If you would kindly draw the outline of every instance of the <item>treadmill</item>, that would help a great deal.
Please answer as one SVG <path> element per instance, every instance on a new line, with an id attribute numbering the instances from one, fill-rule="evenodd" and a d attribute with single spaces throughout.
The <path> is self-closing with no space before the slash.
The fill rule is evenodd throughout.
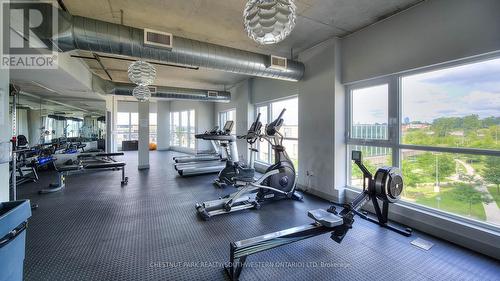
<path id="1" fill-rule="evenodd" d="M 232 128 L 235 122 L 231 121 L 227 121 L 222 131 L 220 131 L 216 134 L 199 134 L 198 137 L 200 139 L 212 141 L 219 143 L 223 150 L 225 155 L 221 155 L 220 160 L 210 161 L 203 161 L 184 163 L 178 163 L 174 164 L 174 168 L 176 169 L 180 176 L 188 176 L 205 174 L 212 173 L 216 173 L 223 169 L 226 165 L 227 158 L 234 159 L 234 158 L 238 159 L 238 155 L 236 145 L 236 136 L 230 134 Z"/>
<path id="2" fill-rule="evenodd" d="M 225 159 L 221 152 L 220 145 L 217 141 L 213 140 L 209 140 L 213 148 L 213 152 L 209 153 L 198 153 L 194 155 L 184 156 L 177 156 L 172 159 L 177 163 L 188 164 L 186 163 L 194 164 L 195 162 L 212 161 L 219 161 Z M 200 139 L 204 139 L 205 136 L 216 135 L 229 134 L 232 129 L 234 125 L 234 121 L 227 121 L 224 126 L 223 131 L 218 130 L 218 126 L 214 127 L 213 129 L 202 134 L 196 134 L 194 138 Z"/>
<path id="3" fill-rule="evenodd" d="M 210 141 L 210 142 L 212 146 L 212 152 L 201 153 L 197 153 L 194 155 L 184 156 L 180 156 L 172 157 L 176 164 L 177 163 L 185 163 L 205 161 L 212 161 L 221 160 L 222 158 L 219 146 L 218 145 L 215 141 Z M 207 131 L 203 134 L 197 134 L 196 133 L 195 138 L 200 139 L 205 135 L 210 134 L 218 134 L 218 130 L 219 128 L 220 127 L 216 126 L 212 129 L 213 130 Z M 232 125 L 231 128 L 232 130 Z"/>

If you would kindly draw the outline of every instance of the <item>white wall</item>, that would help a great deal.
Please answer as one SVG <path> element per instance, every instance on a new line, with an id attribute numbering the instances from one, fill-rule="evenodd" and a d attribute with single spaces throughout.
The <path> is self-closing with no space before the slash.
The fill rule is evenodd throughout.
<path id="1" fill-rule="evenodd" d="M 170 147 L 170 101 L 157 101 L 157 140 L 158 150 L 168 150 Z"/>
<path id="2" fill-rule="evenodd" d="M 138 106 L 139 102 L 135 101 L 118 101 L 117 106 L 117 111 L 120 112 L 138 112 Z M 149 112 L 152 113 L 157 113 L 158 109 L 157 108 L 157 102 L 153 101 L 149 101 Z"/>
<path id="3" fill-rule="evenodd" d="M 500 1 L 496 0 L 433 0 L 426 1 L 419 5 L 404 12 L 369 27 L 342 40 L 342 69 L 343 83 L 352 82 L 445 62 L 490 52 L 500 50 Z"/>
<path id="4" fill-rule="evenodd" d="M 299 83 L 286 81 L 277 80 L 262 78 L 254 78 L 252 86 L 252 97 L 251 101 L 253 104 L 257 104 L 270 101 L 271 100 L 284 98 L 295 95 L 298 95 L 299 91 Z"/>
<path id="5" fill-rule="evenodd" d="M 335 80 L 338 76 L 335 66 L 335 51 L 337 40 L 333 39 L 324 42 L 299 54 L 299 60 L 305 64 L 306 71 L 304 77 L 299 83 L 299 166 L 299 185 L 307 187 L 309 191 L 322 197 L 338 201 L 341 196 L 339 192 L 346 184 L 341 181 L 337 181 L 341 186 L 336 189 L 335 177 L 345 178 L 345 173 L 341 173 L 343 169 L 335 170 L 336 165 L 345 165 L 345 163 L 335 163 L 336 156 L 335 145 L 335 120 L 336 116 L 334 111 L 335 105 L 336 84 Z M 344 116 L 338 116 L 342 121 Z M 308 177 L 307 172 L 313 175 Z"/>
<path id="6" fill-rule="evenodd" d="M 180 100 L 170 101 L 170 111 L 173 112 L 195 109 L 195 117 L 196 133 L 202 133 L 212 128 L 215 124 L 214 119 L 214 102 L 192 101 Z M 207 141 L 197 140 L 197 150 L 208 150 L 212 149 L 211 144 Z"/>
<path id="7" fill-rule="evenodd" d="M 138 112 L 138 102 L 136 101 L 118 101 L 117 106 L 117 112 Z"/>

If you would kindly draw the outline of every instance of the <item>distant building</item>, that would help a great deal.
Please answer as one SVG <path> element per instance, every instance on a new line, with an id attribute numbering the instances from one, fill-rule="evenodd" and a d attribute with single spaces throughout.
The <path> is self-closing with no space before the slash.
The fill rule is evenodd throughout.
<path id="1" fill-rule="evenodd" d="M 388 139 L 388 124 L 354 124 L 352 127 L 351 138 L 358 139 Z M 363 152 L 365 157 L 385 156 L 390 154 L 390 149 L 385 147 L 378 147 L 368 146 L 366 147 L 355 147 L 355 149 L 361 149 Z"/>
<path id="2" fill-rule="evenodd" d="M 402 127 L 402 132 L 405 132 L 411 129 L 426 129 L 430 128 L 431 125 L 426 123 L 419 123 L 413 122 L 415 123 L 411 123 L 403 124 Z"/>
<path id="3" fill-rule="evenodd" d="M 352 138 L 361 139 L 387 139 L 388 137 L 388 125 L 386 124 L 354 124 L 352 127 L 351 136 Z"/>

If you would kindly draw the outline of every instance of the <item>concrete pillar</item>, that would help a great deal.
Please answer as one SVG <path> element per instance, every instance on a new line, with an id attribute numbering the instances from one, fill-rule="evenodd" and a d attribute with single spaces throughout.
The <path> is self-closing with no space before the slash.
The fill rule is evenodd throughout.
<path id="1" fill-rule="evenodd" d="M 138 170 L 145 169 L 149 169 L 149 101 L 144 102 L 138 102 L 139 135 L 138 138 Z"/>
<path id="2" fill-rule="evenodd" d="M 299 177 L 298 185 L 303 188 L 307 188 L 308 192 L 335 202 L 343 203 L 343 186 L 345 186 L 345 169 L 341 166 L 346 164 L 345 143 L 342 144 L 345 118 L 342 114 L 345 103 L 341 93 L 335 92 L 341 89 L 336 80 L 340 77 L 336 72 L 339 62 L 336 57 L 338 40 L 330 39 L 300 53 L 299 60 L 303 62 L 307 70 L 302 80 L 298 82 L 299 88 L 299 112 L 308 113 L 299 115 L 299 145 L 298 149 L 300 162 L 298 172 Z M 340 163 L 335 162 L 344 157 Z M 322 134 L 318 138 L 318 132 Z M 341 110 L 335 113 L 336 109 Z"/>
<path id="3" fill-rule="evenodd" d="M 157 138 L 158 150 L 168 150 L 170 147 L 170 101 L 157 101 Z"/>
<path id="4" fill-rule="evenodd" d="M 9 117 L 9 69 L 0 69 L 0 202 L 4 202 L 9 200 L 9 155 L 10 143 L 9 143 L 11 132 Z"/>
<path id="5" fill-rule="evenodd" d="M 334 102 L 334 141 L 333 143 L 334 147 L 334 185 L 335 189 L 340 191 L 337 194 L 338 202 L 344 202 L 345 198 L 345 192 L 343 192 L 343 187 L 347 185 L 347 166 L 345 162 L 347 158 L 347 149 L 345 136 L 346 128 L 345 115 L 346 117 L 346 94 L 344 85 L 341 82 L 341 68 L 342 64 L 341 55 L 341 43 L 339 39 L 335 37 L 334 42 L 334 50 L 333 48 L 334 56 Z"/>
<path id="6" fill-rule="evenodd" d="M 106 148 L 106 152 L 110 153 L 118 151 L 117 150 L 116 138 L 115 135 L 116 131 L 115 127 L 117 115 L 117 100 L 115 96 L 107 96 L 106 99 L 106 142 L 105 146 Z"/>

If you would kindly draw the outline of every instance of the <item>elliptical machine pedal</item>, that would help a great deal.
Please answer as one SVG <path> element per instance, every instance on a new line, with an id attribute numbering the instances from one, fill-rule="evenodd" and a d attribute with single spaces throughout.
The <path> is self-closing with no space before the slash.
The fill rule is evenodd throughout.
<path id="1" fill-rule="evenodd" d="M 303 201 L 303 195 L 297 191 L 293 191 L 295 192 L 292 192 L 290 198 L 297 201 Z"/>

